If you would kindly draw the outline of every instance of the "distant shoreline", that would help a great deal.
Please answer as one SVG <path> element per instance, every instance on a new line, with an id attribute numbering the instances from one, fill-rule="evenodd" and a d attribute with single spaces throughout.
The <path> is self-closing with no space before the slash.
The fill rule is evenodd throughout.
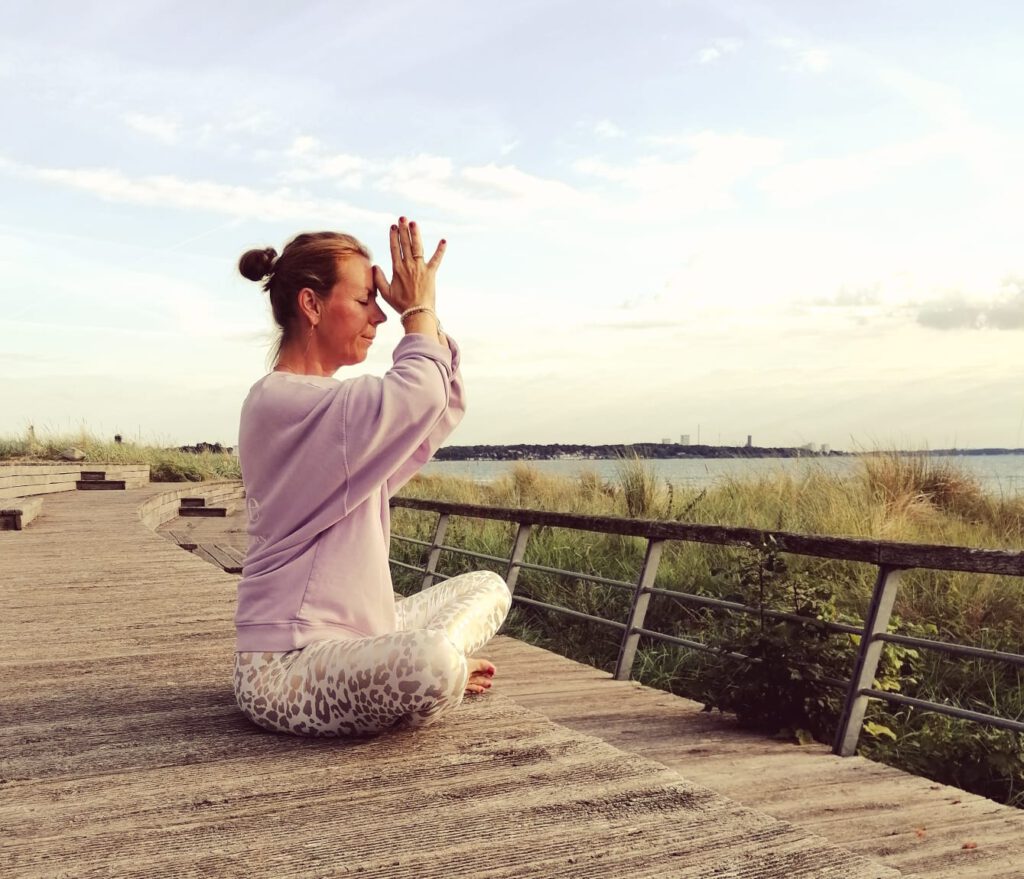
<path id="1" fill-rule="evenodd" d="M 446 446 L 438 450 L 432 459 L 437 462 L 452 461 L 523 461 L 546 460 L 613 460 L 624 457 L 635 457 L 654 460 L 689 459 L 757 458 L 815 458 L 881 455 L 940 457 L 969 456 L 1024 455 L 1024 448 L 937 449 L 905 451 L 877 451 L 853 452 L 825 448 L 688 445 L 669 443 L 636 443 L 608 445 L 550 444 Z"/>

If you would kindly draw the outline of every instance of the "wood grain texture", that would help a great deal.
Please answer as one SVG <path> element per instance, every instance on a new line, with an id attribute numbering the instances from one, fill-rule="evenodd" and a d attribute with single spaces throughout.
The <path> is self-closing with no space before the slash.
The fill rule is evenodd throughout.
<path id="1" fill-rule="evenodd" d="M 826 842 L 802 828 L 737 803 L 639 754 L 625 752 L 592 735 L 570 730 L 498 693 L 467 701 L 435 728 L 360 741 L 304 740 L 261 732 L 238 713 L 230 689 L 235 577 L 224 573 L 146 528 L 140 506 L 162 511 L 172 485 L 128 492 L 68 493 L 49 499 L 47 516 L 24 534 L 0 534 L 3 563 L 0 672 L 0 873 L 21 877 L 96 876 L 233 876 L 546 877 L 814 877 L 842 879 L 895 876 L 895 872 Z M 552 662 L 552 679 L 560 678 L 558 659 L 504 639 L 497 645 L 511 682 L 520 646 L 526 676 Z M 602 689 L 602 706 L 631 687 Z"/>

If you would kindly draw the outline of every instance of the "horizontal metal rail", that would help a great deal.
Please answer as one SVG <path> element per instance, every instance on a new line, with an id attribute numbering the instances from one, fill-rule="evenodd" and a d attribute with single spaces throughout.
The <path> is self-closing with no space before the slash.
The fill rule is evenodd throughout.
<path id="1" fill-rule="evenodd" d="M 441 545 L 437 548 L 442 551 L 494 562 L 504 565 L 508 565 L 509 559 L 505 557 L 499 557 L 481 553 L 447 545 Z"/>
<path id="2" fill-rule="evenodd" d="M 519 566 L 523 569 L 538 571 L 611 586 L 623 588 L 632 592 L 636 588 L 636 584 L 589 574 L 561 569 L 552 567 L 521 562 Z"/>
<path id="3" fill-rule="evenodd" d="M 513 601 L 527 605 L 555 612 L 620 630 L 625 631 L 628 627 L 622 623 L 560 606 L 550 604 L 522 596 L 514 595 Z"/>
<path id="4" fill-rule="evenodd" d="M 652 594 L 661 595 L 689 603 L 757 615 L 797 622 L 836 632 L 858 635 L 862 634 L 862 627 L 804 616 L 783 611 L 759 608 L 735 602 L 671 590 L 653 588 L 648 591 Z"/>
<path id="5" fill-rule="evenodd" d="M 713 654 L 753 664 L 760 664 L 764 661 L 758 657 L 751 657 L 741 653 L 711 646 L 698 641 L 641 628 L 636 630 L 640 634 L 650 638 L 696 650 Z M 844 690 L 848 688 L 850 682 L 828 676 L 819 676 L 813 680 Z"/>
<path id="6" fill-rule="evenodd" d="M 1024 576 L 1024 552 L 814 536 L 743 528 L 576 515 L 399 498 L 390 500 L 393 506 L 439 514 L 433 543 L 395 535 L 396 539 L 430 549 L 426 568 L 392 560 L 398 567 L 424 574 L 424 588 L 435 580 L 448 579 L 434 571 L 439 553 L 444 551 L 507 565 L 506 579 L 512 590 L 521 568 L 630 590 L 634 601 L 627 624 L 515 594 L 514 602 L 615 629 L 624 633 L 615 677 L 629 677 L 640 636 L 753 664 L 763 660 L 688 638 L 653 631 L 643 626 L 649 600 L 654 594 L 690 604 L 799 623 L 832 632 L 858 636 L 860 644 L 853 676 L 850 681 L 818 676 L 814 681 L 846 690 L 846 705 L 836 738 L 835 753 L 854 754 L 868 699 L 878 699 L 1024 733 L 1024 722 L 872 688 L 883 646 L 893 644 L 1024 666 L 1024 655 L 891 633 L 887 629 L 901 573 L 912 568 Z M 652 586 L 665 540 L 773 551 L 875 565 L 879 571 L 865 622 L 860 626 L 806 617 L 793 613 Z M 637 583 L 524 562 L 523 557 L 532 527 L 544 526 L 648 539 L 648 552 Z M 510 558 L 497 557 L 443 544 L 443 536 L 451 515 L 516 523 L 520 528 Z"/>
<path id="7" fill-rule="evenodd" d="M 881 641 L 940 652 L 953 655 L 959 655 L 1004 662 L 1024 666 L 1024 655 L 1004 652 L 1000 651 L 920 638 L 892 633 L 878 634 L 876 639 Z"/>
<path id="8" fill-rule="evenodd" d="M 900 694 L 870 689 L 861 690 L 863 695 L 868 697 L 927 710 L 956 718 L 977 722 L 1020 733 L 1024 733 L 1024 722 L 989 714 L 983 713 L 935 702 L 905 696 Z"/>
<path id="9" fill-rule="evenodd" d="M 396 534 L 392 534 L 390 538 L 406 543 L 427 547 L 431 546 L 431 542 L 420 540 L 419 539 Z"/>
<path id="10" fill-rule="evenodd" d="M 637 634 L 661 641 L 699 651 L 713 654 L 753 664 L 759 664 L 764 661 L 757 657 L 751 657 L 741 653 L 711 646 L 698 641 L 641 628 L 634 629 Z"/>
<path id="11" fill-rule="evenodd" d="M 416 572 L 417 573 L 424 573 L 424 568 L 408 564 L 394 559 L 389 559 L 390 563 L 395 565 L 401 568 Z"/>

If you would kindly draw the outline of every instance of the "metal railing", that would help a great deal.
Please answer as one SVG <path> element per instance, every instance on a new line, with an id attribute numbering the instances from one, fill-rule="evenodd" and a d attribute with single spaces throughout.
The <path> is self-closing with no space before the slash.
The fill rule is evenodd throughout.
<path id="1" fill-rule="evenodd" d="M 816 536 L 744 528 L 578 515 L 401 498 L 392 498 L 391 506 L 439 515 L 430 542 L 394 534 L 391 538 L 427 549 L 427 558 L 423 568 L 392 559 L 395 566 L 423 574 L 421 589 L 445 577 L 436 571 L 442 551 L 504 565 L 505 579 L 516 603 L 555 612 L 622 631 L 614 678 L 629 680 L 641 637 L 750 662 L 760 661 L 742 654 L 688 639 L 644 628 L 651 595 L 662 595 L 688 604 L 815 625 L 832 632 L 859 636 L 859 645 L 851 680 L 820 678 L 823 683 L 846 691 L 845 703 L 833 744 L 833 752 L 846 757 L 855 753 L 869 699 L 878 699 L 1023 733 L 1023 721 L 874 689 L 881 654 L 887 643 L 1024 666 L 1024 655 L 887 632 L 902 573 L 915 568 L 1024 577 L 1024 552 Z M 785 553 L 872 564 L 878 570 L 863 625 L 832 622 L 654 586 L 665 542 L 672 541 L 761 549 L 768 546 Z M 646 538 L 648 546 L 635 583 L 588 574 L 524 562 L 532 529 L 537 526 Z M 521 570 L 532 570 L 632 591 L 631 606 L 625 623 L 514 594 L 517 580 Z M 510 522 L 518 527 L 509 558 L 483 554 L 443 543 L 451 516 Z"/>

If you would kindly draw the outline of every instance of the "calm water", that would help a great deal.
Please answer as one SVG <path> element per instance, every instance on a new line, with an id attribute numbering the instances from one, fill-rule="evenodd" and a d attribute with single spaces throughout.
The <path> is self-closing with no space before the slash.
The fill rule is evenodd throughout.
<path id="1" fill-rule="evenodd" d="M 836 457 L 803 459 L 765 458 L 743 459 L 681 459 L 648 461 L 662 479 L 685 488 L 698 489 L 713 485 L 726 477 L 742 477 L 779 472 L 798 474 L 815 467 L 841 475 L 856 471 L 859 465 L 856 459 Z M 986 490 L 995 494 L 1011 495 L 1024 493 L 1024 455 L 935 457 L 936 462 L 950 462 L 964 471 L 975 475 Z M 465 462 L 431 462 L 421 471 L 427 474 L 460 476 L 484 482 L 498 478 L 512 467 L 514 462 L 469 461 Z M 617 473 L 618 462 L 613 460 L 573 460 L 528 461 L 541 472 L 559 475 L 574 476 L 584 469 L 593 469 L 603 478 L 614 479 Z"/>

